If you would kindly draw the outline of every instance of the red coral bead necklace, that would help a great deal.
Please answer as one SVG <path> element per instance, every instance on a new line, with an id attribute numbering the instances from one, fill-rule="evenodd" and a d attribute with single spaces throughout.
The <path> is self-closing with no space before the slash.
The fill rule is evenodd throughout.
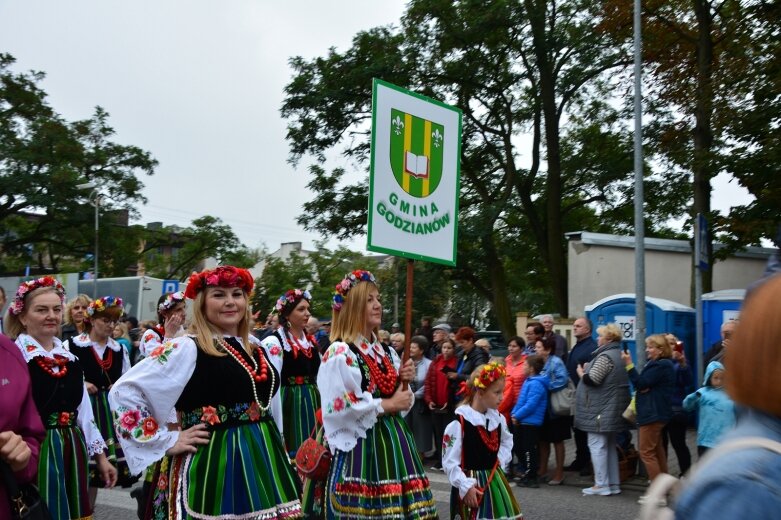
<path id="1" fill-rule="evenodd" d="M 380 364 L 370 356 L 366 355 L 363 350 L 368 350 L 369 346 L 364 342 L 362 345 L 363 348 L 359 353 L 369 369 L 371 380 L 379 387 L 381 394 L 387 396 L 392 395 L 395 391 L 397 383 L 397 378 L 398 374 L 391 360 L 389 355 L 380 356 L 378 353 L 377 356 L 380 357 L 383 368 L 380 368 Z"/>
<path id="2" fill-rule="evenodd" d="M 312 352 L 313 348 L 310 342 L 310 348 L 304 348 L 298 340 L 290 330 L 285 330 L 290 342 L 292 343 L 292 349 L 295 359 L 300 351 L 305 357 L 312 359 Z M 305 335 L 305 341 L 309 341 L 308 340 Z"/>
<path id="3" fill-rule="evenodd" d="M 108 371 L 111 367 L 113 363 L 113 351 L 107 344 L 106 349 L 108 353 L 106 359 L 104 360 L 99 356 L 93 347 L 90 348 L 96 361 L 103 371 Z"/>
<path id="4" fill-rule="evenodd" d="M 45 356 L 36 356 L 35 361 L 41 369 L 52 377 L 57 378 L 63 378 L 68 372 L 67 363 L 70 361 L 65 357 L 55 353 L 54 358 L 50 358 Z M 58 367 L 59 371 L 54 373 L 54 367 Z"/>
<path id="5" fill-rule="evenodd" d="M 267 381 L 269 369 L 268 364 L 263 353 L 257 347 L 255 350 L 259 359 L 259 364 L 254 355 L 250 355 L 252 366 L 245 360 L 243 356 L 223 338 L 219 338 L 217 341 L 230 356 L 244 368 L 251 380 L 251 384 L 254 398 L 263 413 L 267 412 L 271 405 L 271 401 L 273 396 L 275 383 L 275 374 L 274 370 L 270 370 L 271 374 L 271 382 L 268 399 L 265 407 L 257 394 L 257 383 Z"/>

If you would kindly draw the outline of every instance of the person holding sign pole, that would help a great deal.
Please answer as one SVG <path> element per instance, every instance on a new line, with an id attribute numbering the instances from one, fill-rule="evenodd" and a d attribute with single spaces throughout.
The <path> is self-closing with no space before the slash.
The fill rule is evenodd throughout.
<path id="1" fill-rule="evenodd" d="M 324 434 L 333 457 L 326 483 L 324 500 L 325 518 L 377 519 L 384 518 L 426 519 L 438 517 L 434 499 L 411 433 L 401 415 L 410 410 L 414 402 L 413 394 L 403 383 L 409 383 L 415 375 L 414 363 L 409 359 L 403 366 L 395 350 L 380 345 L 377 334 L 382 317 L 382 307 L 374 275 L 367 271 L 357 270 L 347 274 L 336 287 L 333 299 L 332 343 L 324 355 L 317 378 L 317 385 L 321 393 Z"/>

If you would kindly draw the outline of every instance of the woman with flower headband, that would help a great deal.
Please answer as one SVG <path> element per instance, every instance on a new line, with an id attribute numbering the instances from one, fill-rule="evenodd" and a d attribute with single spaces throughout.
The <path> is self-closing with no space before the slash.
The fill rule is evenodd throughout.
<path id="1" fill-rule="evenodd" d="M 52 277 L 43 277 L 22 283 L 8 312 L 7 331 L 14 337 L 28 365 L 32 383 L 33 397 L 46 430 L 46 436 L 41 446 L 37 484 L 53 518 L 59 520 L 90 517 L 93 511 L 88 490 L 88 460 L 90 456 L 94 458 L 99 475 L 105 485 L 111 488 L 117 481 L 117 472 L 105 456 L 106 444 L 94 421 L 92 408 L 84 381 L 82 366 L 78 358 L 64 348 L 57 336 L 62 318 L 65 292 L 61 284 Z"/>
<path id="2" fill-rule="evenodd" d="M 497 362 L 491 362 L 476 368 L 460 386 L 460 394 L 465 398 L 455 411 L 457 419 L 448 425 L 443 436 L 442 466 L 451 484 L 450 518 L 473 519 L 495 518 L 510 519 L 519 519 L 523 516 L 503 470 L 512 459 L 513 436 L 508 429 L 505 417 L 498 412 L 497 408 L 503 396 L 506 373 L 504 366 Z"/>
<path id="3" fill-rule="evenodd" d="M 324 355 L 316 382 L 321 393 L 324 434 L 333 458 L 325 487 L 324 518 L 377 519 L 381 518 L 414 519 L 437 518 L 436 506 L 411 433 L 400 414 L 406 412 L 412 407 L 414 400 L 412 392 L 400 383 L 410 382 L 416 373 L 411 359 L 403 367 L 395 351 L 380 344 L 376 334 L 383 315 L 375 277 L 368 271 L 358 270 L 350 273 L 338 284 L 333 298 L 332 343 Z"/>
<path id="4" fill-rule="evenodd" d="M 184 293 L 180 291 L 176 292 L 166 293 L 159 298 L 157 311 L 158 323 L 155 327 L 146 330 L 142 336 L 139 346 L 140 355 L 144 357 L 162 344 L 166 339 L 170 339 L 184 335 L 183 325 L 185 321 L 185 314 L 186 306 Z"/>
<path id="5" fill-rule="evenodd" d="M 64 343 L 64 347 L 78 357 L 82 366 L 96 424 L 108 446 L 108 460 L 118 469 L 118 484 L 122 487 L 130 487 L 137 479 L 131 476 L 123 453 L 116 441 L 111 410 L 108 401 L 108 393 L 111 387 L 131 366 L 128 353 L 124 347 L 113 339 L 113 330 L 124 310 L 122 299 L 114 296 L 105 296 L 90 303 L 87 308 L 83 333 L 70 339 Z M 103 486 L 97 473 L 95 463 L 90 462 L 90 497 L 94 507 L 98 488 Z"/>
<path id="6" fill-rule="evenodd" d="M 299 518 L 301 514 L 298 482 L 287 455 L 281 435 L 282 421 L 279 393 L 282 352 L 268 352 L 249 332 L 250 320 L 248 297 L 254 283 L 249 271 L 230 266 L 222 266 L 191 275 L 184 296 L 193 300 L 191 325 L 187 335 L 165 341 L 117 382 L 109 396 L 116 418 L 116 426 L 132 472 L 136 474 L 166 454 L 171 457 L 168 485 L 168 518 L 247 518 Z M 171 429 L 167 424 L 175 411 L 180 417 L 182 431 Z"/>
<path id="7" fill-rule="evenodd" d="M 320 397 L 315 383 L 320 365 L 320 358 L 314 338 L 307 335 L 305 328 L 311 315 L 310 310 L 311 295 L 308 290 L 290 289 L 276 301 L 274 312 L 278 315 L 279 326 L 273 333 L 262 340 L 263 345 L 269 352 L 283 352 L 283 361 L 281 379 L 281 395 L 285 443 L 289 454 L 292 459 L 302 442 L 312 434 L 316 424 L 315 413 L 320 407 Z"/>

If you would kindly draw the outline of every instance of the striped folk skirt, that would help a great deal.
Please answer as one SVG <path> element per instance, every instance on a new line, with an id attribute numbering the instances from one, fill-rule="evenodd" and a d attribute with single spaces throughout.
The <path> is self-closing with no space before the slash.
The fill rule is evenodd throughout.
<path id="1" fill-rule="evenodd" d="M 320 398 L 318 390 L 313 383 L 282 385 L 281 390 L 281 395 L 283 415 L 283 432 L 285 443 L 291 458 L 295 457 L 298 448 L 304 440 L 311 436 L 316 424 L 315 413 L 320 406 Z"/>
<path id="2" fill-rule="evenodd" d="M 117 485 L 123 487 L 131 487 L 137 481 L 139 477 L 131 475 L 121 448 L 116 439 L 116 434 L 114 429 L 113 416 L 108 401 L 108 391 L 101 390 L 89 396 L 91 403 L 95 422 L 108 448 L 106 454 L 108 461 L 117 468 Z M 89 463 L 89 484 L 93 487 L 105 487 L 105 484 L 100 477 L 95 460 L 91 459 Z"/>
<path id="3" fill-rule="evenodd" d="M 53 520 L 62 520 L 92 518 L 88 489 L 88 454 L 83 434 L 77 426 L 47 429 L 40 451 L 37 482 L 41 496 L 47 505 Z"/>
<path id="4" fill-rule="evenodd" d="M 194 519 L 229 518 L 233 520 L 250 519 L 284 519 L 301 518 L 300 484 L 283 446 L 281 435 L 270 416 L 265 416 L 258 422 L 211 429 L 210 443 L 199 448 L 197 453 L 172 457 L 169 486 L 169 519 Z"/>
<path id="5" fill-rule="evenodd" d="M 450 519 L 467 520 L 492 519 L 500 520 L 522 519 L 523 515 L 504 473 L 501 468 L 497 469 L 477 509 L 467 508 L 461 501 L 457 487 L 451 488 Z M 477 479 L 477 486 L 484 489 L 491 472 L 490 470 L 465 470 L 466 476 Z"/>
<path id="6" fill-rule="evenodd" d="M 325 516 L 329 519 L 349 518 L 354 520 L 365 519 L 429 519 L 438 518 L 436 506 L 431 490 L 411 434 L 404 420 L 398 414 L 378 416 L 377 423 L 367 431 L 365 439 L 357 438 L 357 444 L 350 452 L 337 450 L 334 456 L 326 485 L 324 500 Z"/>

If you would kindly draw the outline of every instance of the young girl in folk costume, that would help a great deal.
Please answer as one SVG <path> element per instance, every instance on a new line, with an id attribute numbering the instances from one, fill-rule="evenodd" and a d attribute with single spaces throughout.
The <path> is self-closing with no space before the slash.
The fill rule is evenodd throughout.
<path id="1" fill-rule="evenodd" d="M 465 399 L 455 411 L 457 419 L 447 426 L 443 440 L 443 468 L 452 486 L 450 508 L 452 519 L 518 519 L 523 517 L 503 470 L 512 459 L 513 438 L 507 427 L 506 420 L 497 410 L 503 394 L 505 381 L 505 368 L 496 361 L 477 367 L 460 387 Z"/>
<path id="2" fill-rule="evenodd" d="M 145 331 L 141 338 L 139 345 L 139 350 L 142 357 L 146 357 L 155 349 L 161 346 L 166 339 L 170 339 L 181 336 L 185 334 L 183 327 L 185 320 L 186 305 L 184 293 L 180 291 L 179 292 L 167 293 L 160 297 L 157 310 L 158 324 L 154 327 Z"/>
<path id="3" fill-rule="evenodd" d="M 111 337 L 114 327 L 123 313 L 123 302 L 120 297 L 106 296 L 90 303 L 87 308 L 85 322 L 85 332 L 65 342 L 65 347 L 78 357 L 82 366 L 96 424 L 107 444 L 109 461 L 118 468 L 118 484 L 124 487 L 130 487 L 137 479 L 131 476 L 121 449 L 117 443 L 113 425 L 113 418 L 108 402 L 108 393 L 113 384 L 130 368 L 129 356 L 126 350 Z M 98 487 L 102 487 L 102 482 L 97 473 L 95 463 L 90 462 L 90 495 L 93 505 L 96 497 Z"/>
<path id="4" fill-rule="evenodd" d="M 333 300 L 332 343 L 325 354 L 316 380 L 321 393 L 324 433 L 333 456 L 325 490 L 324 505 L 326 518 L 377 519 L 420 519 L 437 518 L 436 506 L 411 434 L 400 414 L 411 409 L 414 397 L 408 388 L 402 389 L 401 383 L 411 381 L 414 376 L 414 367 L 410 359 L 403 367 L 395 351 L 380 344 L 377 334 L 382 317 L 382 307 L 374 276 L 368 271 L 358 270 L 350 273 L 337 285 Z"/>
<path id="5" fill-rule="evenodd" d="M 37 486 L 54 520 L 90 518 L 92 513 L 88 488 L 88 458 L 93 455 L 102 483 L 110 487 L 116 482 L 117 471 L 108 461 L 104 452 L 106 445 L 94 422 L 92 409 L 84 382 L 82 366 L 76 356 L 64 349 L 60 340 L 56 337 L 62 317 L 65 292 L 61 284 L 52 277 L 43 277 L 23 283 L 18 289 L 6 323 L 6 331 L 14 337 L 27 362 L 32 383 L 33 397 L 46 430 L 46 436 L 40 450 Z"/>
<path id="6" fill-rule="evenodd" d="M 132 473 L 138 473 L 167 453 L 171 458 L 168 485 L 170 491 L 168 517 L 173 519 L 248 518 L 300 518 L 299 484 L 287 456 L 281 434 L 282 423 L 279 393 L 282 354 L 268 352 L 249 333 L 250 317 L 248 295 L 254 284 L 249 271 L 230 266 L 221 266 L 191 275 L 184 295 L 192 301 L 193 320 L 187 335 L 166 341 L 143 361 L 135 366 L 112 388 L 109 398 L 116 416 L 116 427 Z M 181 431 L 169 428 L 167 423 L 175 411 L 181 418 Z"/>
<path id="7" fill-rule="evenodd" d="M 293 458 L 302 442 L 312 434 L 316 424 L 315 413 L 320 406 L 320 397 L 315 384 L 318 370 L 320 366 L 320 358 L 314 338 L 307 335 L 305 327 L 311 315 L 310 308 L 311 295 L 308 290 L 291 289 L 279 298 L 274 307 L 279 320 L 279 327 L 261 342 L 268 351 L 283 351 L 283 365 L 281 377 L 281 393 L 285 443 L 289 454 Z"/>

